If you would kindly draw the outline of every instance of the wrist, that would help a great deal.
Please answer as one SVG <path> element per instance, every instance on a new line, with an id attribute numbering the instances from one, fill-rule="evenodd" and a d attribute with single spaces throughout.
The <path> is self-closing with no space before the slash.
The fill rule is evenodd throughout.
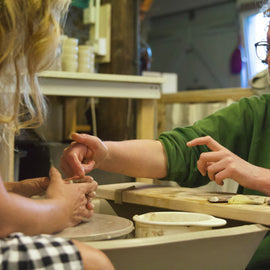
<path id="1" fill-rule="evenodd" d="M 270 196 L 270 170 L 264 168 L 258 167 L 259 169 L 260 174 L 256 177 L 255 178 L 256 187 L 255 189 L 262 192 L 268 196 Z"/>
<path id="2" fill-rule="evenodd" d="M 60 231 L 64 229 L 69 226 L 70 226 L 70 206 L 68 205 L 67 204 L 65 200 L 60 199 L 56 198 L 58 199 L 48 199 L 44 200 L 44 202 L 50 205 L 51 211 L 50 209 L 51 215 L 51 220 L 53 220 L 51 230 L 54 232 Z"/>

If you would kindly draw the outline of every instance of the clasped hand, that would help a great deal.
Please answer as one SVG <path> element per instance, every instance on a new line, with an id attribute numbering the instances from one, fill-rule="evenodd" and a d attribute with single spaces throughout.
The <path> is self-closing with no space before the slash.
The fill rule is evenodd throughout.
<path id="1" fill-rule="evenodd" d="M 93 214 L 93 206 L 91 202 L 93 197 L 95 196 L 95 191 L 97 187 L 97 183 L 90 176 L 86 176 L 82 179 L 80 183 L 71 184 L 73 183 L 68 179 L 64 182 L 58 170 L 54 168 L 51 168 L 50 173 L 50 181 L 46 193 L 46 198 L 59 200 L 64 207 L 65 211 L 67 211 L 68 221 L 68 226 L 73 226 L 79 223 L 84 218 L 90 218 Z"/>

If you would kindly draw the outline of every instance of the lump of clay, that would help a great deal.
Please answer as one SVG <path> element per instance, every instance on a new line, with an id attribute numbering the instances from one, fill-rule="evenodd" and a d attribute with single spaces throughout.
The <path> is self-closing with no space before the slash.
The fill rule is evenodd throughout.
<path id="1" fill-rule="evenodd" d="M 265 198 L 263 197 L 250 198 L 250 197 L 246 195 L 238 194 L 239 195 L 232 196 L 228 201 L 229 204 L 264 204 L 265 202 Z"/>

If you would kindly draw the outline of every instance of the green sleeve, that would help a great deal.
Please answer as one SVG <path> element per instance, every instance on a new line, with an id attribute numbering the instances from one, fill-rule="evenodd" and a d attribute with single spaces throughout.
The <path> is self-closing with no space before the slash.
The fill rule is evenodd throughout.
<path id="1" fill-rule="evenodd" d="M 270 128 L 270 114 L 268 111 L 268 103 L 270 103 L 270 95 L 265 95 L 258 97 L 244 98 L 217 112 L 203 119 L 196 122 L 191 126 L 181 128 L 177 128 L 171 131 L 162 133 L 159 138 L 164 146 L 167 157 L 167 169 L 168 173 L 165 179 L 177 181 L 181 186 L 194 187 L 206 184 L 210 181 L 207 176 L 203 177 L 197 169 L 197 161 L 201 153 L 210 150 L 205 146 L 199 146 L 190 148 L 186 146 L 187 142 L 195 138 L 208 135 L 212 137 L 222 145 L 244 159 L 255 164 L 258 156 L 258 146 L 265 135 L 269 135 L 268 143 L 270 148 Z M 266 158 L 268 163 L 270 164 L 270 159 Z M 269 120 L 268 125 L 266 119 Z"/>

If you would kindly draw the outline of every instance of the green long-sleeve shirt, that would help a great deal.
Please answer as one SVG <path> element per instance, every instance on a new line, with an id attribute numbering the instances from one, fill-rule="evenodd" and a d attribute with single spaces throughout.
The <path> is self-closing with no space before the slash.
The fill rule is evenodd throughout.
<path id="1" fill-rule="evenodd" d="M 203 185 L 208 183 L 209 179 L 207 176 L 203 177 L 197 169 L 197 162 L 201 153 L 210 150 L 205 146 L 187 147 L 186 142 L 198 137 L 209 135 L 225 147 L 245 160 L 255 165 L 270 169 L 270 93 L 259 97 L 255 96 L 250 98 L 244 98 L 237 102 L 201 120 L 195 122 L 193 126 L 181 128 L 177 128 L 171 131 L 162 133 L 159 138 L 164 146 L 167 155 L 168 163 L 167 167 L 168 171 L 167 180 L 173 180 L 178 182 L 180 186 L 194 187 Z M 257 191 L 244 189 L 243 192 L 251 194 L 262 194 Z"/>
<path id="2" fill-rule="evenodd" d="M 237 102 L 203 119 L 196 122 L 192 126 L 181 128 L 177 128 L 171 131 L 162 133 L 159 138 L 164 146 L 167 157 L 167 169 L 168 173 L 165 179 L 177 181 L 180 186 L 191 187 L 195 187 L 207 184 L 211 180 L 206 176 L 202 176 L 197 169 L 197 162 L 201 153 L 210 150 L 205 146 L 187 147 L 186 143 L 191 140 L 198 137 L 209 135 L 225 147 L 245 160 L 255 165 L 270 169 L 270 94 L 266 94 L 261 96 L 256 96 L 249 98 L 244 98 Z M 249 266 L 260 265 L 260 269 L 270 269 L 270 234 L 261 244 Z M 257 191 L 239 187 L 238 193 L 251 194 L 263 194 Z M 263 268 L 262 263 L 266 263 L 267 268 Z"/>

